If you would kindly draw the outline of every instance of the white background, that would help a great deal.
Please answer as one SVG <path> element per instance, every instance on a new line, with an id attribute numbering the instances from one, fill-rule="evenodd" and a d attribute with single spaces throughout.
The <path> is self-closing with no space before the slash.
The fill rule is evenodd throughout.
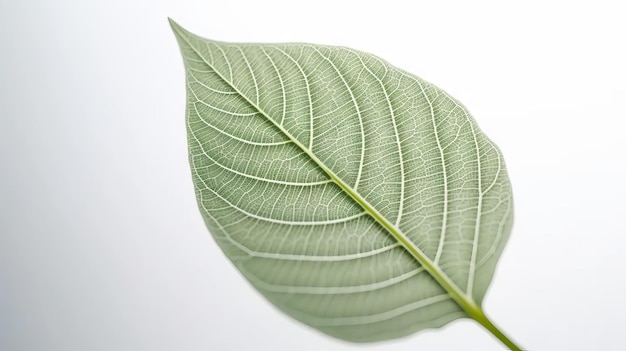
<path id="1" fill-rule="evenodd" d="M 357 345 L 331 339 L 282 315 L 249 286 L 218 249 L 205 228 L 196 205 L 187 161 L 184 122 L 184 74 L 181 56 L 167 21 L 168 15 L 196 34 L 224 41 L 303 42 L 343 45 L 371 52 L 438 85 L 465 104 L 491 139 L 503 149 L 514 188 L 516 223 L 483 306 L 492 319 L 525 348 L 532 350 L 621 350 L 626 323 L 626 142 L 624 137 L 626 113 L 626 11 L 614 2 L 525 2 L 431 1 L 394 2 L 288 1 L 12 1 L 0 2 L 0 350 L 501 350 L 501 344 L 473 322 L 464 320 L 391 342 Z"/>

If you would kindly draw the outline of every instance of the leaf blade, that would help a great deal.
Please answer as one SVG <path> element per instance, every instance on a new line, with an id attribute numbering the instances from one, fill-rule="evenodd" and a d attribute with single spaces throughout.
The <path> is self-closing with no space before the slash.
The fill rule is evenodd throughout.
<path id="1" fill-rule="evenodd" d="M 479 130 L 462 106 L 441 91 L 371 55 L 347 49 L 304 44 L 266 45 L 217 43 L 200 38 L 173 24 L 183 51 L 189 79 L 195 70 L 214 79 L 198 85 L 188 84 L 188 131 L 190 135 L 190 157 L 199 199 L 209 229 L 225 252 L 248 279 L 271 301 L 290 315 L 331 335 L 354 341 L 377 340 L 405 335 L 425 327 L 437 327 L 464 315 L 457 300 L 481 301 L 492 274 L 492 269 L 510 228 L 511 216 L 502 212 L 495 241 L 479 249 L 483 196 L 497 183 L 498 201 L 511 205 L 510 190 L 499 151 Z M 489 188 L 483 192 L 480 159 L 478 155 L 478 199 L 471 247 L 463 269 L 443 268 L 460 263 L 448 257 L 453 250 L 445 249 L 449 214 L 452 227 L 459 226 L 457 212 L 470 211 L 459 194 L 453 194 L 448 213 L 448 183 L 424 186 L 426 181 L 463 171 L 463 167 L 453 163 L 446 171 L 445 150 L 461 139 L 467 141 L 469 135 L 473 137 L 477 156 L 482 146 L 487 154 L 495 152 L 498 168 Z M 206 163 L 216 169 L 203 145 L 211 145 L 214 156 L 226 152 L 221 142 L 235 148 L 238 159 L 273 160 L 270 165 L 278 163 L 261 145 L 284 146 L 278 153 L 286 166 L 272 168 L 262 162 L 255 166 L 239 164 L 235 175 L 248 177 L 248 183 L 231 175 L 223 185 L 219 180 L 220 174 L 198 173 Z M 240 134 L 230 144 L 216 135 L 209 136 L 199 120 L 208 125 L 235 118 L 248 119 L 237 127 L 224 122 L 222 136 Z M 233 202 L 223 201 L 220 208 L 206 208 L 206 204 L 226 200 L 215 188 L 240 202 L 244 198 L 254 204 L 254 211 L 266 210 L 264 215 L 240 208 Z M 429 158 L 434 152 L 411 139 L 418 136 L 437 146 L 442 170 L 434 170 Z M 197 90 L 210 97 L 211 112 L 197 109 Z M 233 184 L 263 194 L 251 199 L 233 190 L 224 190 Z M 395 173 L 375 164 L 384 161 L 388 153 L 400 161 L 390 163 Z M 439 235 L 418 233 L 439 221 L 444 223 L 431 229 Z M 467 124 L 464 131 L 450 127 L 450 121 Z M 439 125 L 453 142 L 437 135 Z M 436 209 L 440 202 L 427 197 L 443 198 L 443 210 Z M 423 127 L 426 121 L 431 123 L 434 133 Z M 407 107 L 405 102 L 408 90 L 412 105 Z M 240 169 L 260 171 L 251 176 Z M 430 110 L 430 120 L 423 118 L 425 109 Z M 381 270 L 381 261 L 394 267 Z M 417 227 L 405 235 L 401 228 Z M 288 268 L 283 263 L 290 260 L 297 261 Z M 250 226 L 262 235 L 252 236 Z M 316 225 L 317 232 L 302 228 Z M 304 183 L 311 184 L 310 191 L 303 190 Z M 487 267 L 478 275 L 476 266 Z M 340 124 L 331 117 L 343 116 Z M 380 188 L 387 196 L 375 195 Z M 211 123 L 203 119 L 204 115 L 211 116 Z M 459 239 L 454 245 L 468 245 Z M 337 262 L 351 262 L 344 268 Z M 429 219 L 433 213 L 442 220 Z M 467 156 L 461 163 L 472 163 Z M 300 170 L 289 176 L 289 169 Z M 390 303 L 389 296 L 400 296 Z M 369 244 L 360 241 L 367 236 Z M 262 196 L 276 201 L 263 201 Z M 338 295 L 354 295 L 347 299 Z"/>

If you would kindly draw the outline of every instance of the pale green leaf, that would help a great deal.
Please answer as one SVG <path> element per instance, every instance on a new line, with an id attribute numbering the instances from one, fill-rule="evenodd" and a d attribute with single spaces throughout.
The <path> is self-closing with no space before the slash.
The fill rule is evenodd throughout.
<path id="1" fill-rule="evenodd" d="M 438 327 L 460 317 L 476 317 L 496 264 L 510 232 L 513 214 L 511 191 L 500 150 L 483 134 L 465 108 L 441 89 L 370 54 L 346 48 L 306 44 L 234 44 L 203 39 L 172 23 L 183 54 L 186 71 L 189 154 L 198 203 L 208 228 L 226 255 L 255 287 L 277 307 L 298 320 L 335 337 L 353 341 L 371 341 L 399 337 L 426 328 Z"/>

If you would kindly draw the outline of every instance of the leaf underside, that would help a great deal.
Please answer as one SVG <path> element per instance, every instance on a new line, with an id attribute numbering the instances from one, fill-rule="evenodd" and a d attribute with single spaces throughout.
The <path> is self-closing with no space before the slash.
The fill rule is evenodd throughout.
<path id="1" fill-rule="evenodd" d="M 512 220 L 512 195 L 501 152 L 480 130 L 464 107 L 440 89 L 372 55 L 346 48 L 306 44 L 237 44 L 218 42 L 198 37 L 172 22 L 184 59 L 186 70 L 189 156 L 198 203 L 209 230 L 228 258 L 268 300 L 292 317 L 335 337 L 353 341 L 373 341 L 403 336 L 425 328 L 439 327 L 467 314 L 406 247 L 414 247 L 470 301 L 480 305 L 510 231 Z M 407 238 L 408 245 L 398 240 L 399 236 Z"/>

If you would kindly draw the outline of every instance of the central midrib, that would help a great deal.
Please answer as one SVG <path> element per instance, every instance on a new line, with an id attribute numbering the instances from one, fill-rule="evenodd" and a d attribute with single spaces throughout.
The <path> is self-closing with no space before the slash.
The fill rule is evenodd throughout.
<path id="1" fill-rule="evenodd" d="M 183 35 L 178 27 L 174 26 L 175 31 L 202 60 L 222 81 L 233 89 L 242 98 L 262 115 L 296 145 L 344 191 L 397 240 L 404 248 L 440 285 L 461 308 L 470 316 L 474 316 L 480 308 L 476 303 L 471 296 L 466 295 L 444 272 L 395 225 L 388 220 L 357 192 L 340 178 L 330 169 L 314 154 L 289 133 L 286 129 L 271 118 L 255 103 L 249 99 L 235 86 L 231 83 L 207 61 L 193 45 Z"/>

